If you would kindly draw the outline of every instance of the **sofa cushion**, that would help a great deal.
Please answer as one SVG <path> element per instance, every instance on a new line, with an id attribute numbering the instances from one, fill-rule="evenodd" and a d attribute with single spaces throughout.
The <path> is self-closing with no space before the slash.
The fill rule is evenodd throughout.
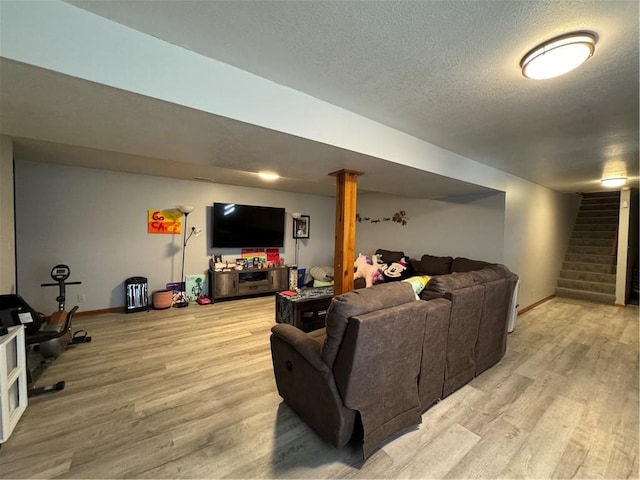
<path id="1" fill-rule="evenodd" d="M 485 267 L 490 264 L 488 262 L 473 260 L 462 257 L 458 257 L 453 260 L 451 267 L 451 272 L 468 272 L 481 269 Z"/>
<path id="2" fill-rule="evenodd" d="M 474 279 L 477 284 L 486 283 L 497 280 L 504 277 L 500 274 L 497 270 L 489 268 L 482 268 L 484 269 L 469 272 Z"/>
<path id="3" fill-rule="evenodd" d="M 426 274 L 426 273 L 421 271 L 421 261 L 413 258 L 410 258 L 409 260 L 412 267 L 415 272 L 419 275 Z"/>
<path id="4" fill-rule="evenodd" d="M 425 289 L 425 291 L 435 292 L 439 294 L 475 285 L 476 281 L 470 272 L 463 272 L 459 273 L 454 273 L 446 275 L 435 276 L 430 280 Z"/>
<path id="5" fill-rule="evenodd" d="M 422 256 L 420 261 L 415 263 L 416 269 L 419 273 L 429 275 L 442 275 L 451 273 L 451 267 L 453 259 L 452 257 L 443 257 L 428 255 L 426 254 Z"/>
<path id="6" fill-rule="evenodd" d="M 327 365 L 332 368 L 341 345 L 345 330 L 351 317 L 368 313 L 377 310 L 415 301 L 415 295 L 413 289 L 405 282 L 394 282 L 375 285 L 373 287 L 356 290 L 334 297 L 327 311 L 326 320 L 326 338 L 322 350 L 322 358 Z"/>
<path id="7" fill-rule="evenodd" d="M 376 250 L 376 255 L 380 255 L 382 263 L 386 264 L 398 261 L 405 256 L 404 252 L 400 251 L 394 251 L 382 249 Z"/>
<path id="8" fill-rule="evenodd" d="M 429 301 L 435 299 L 441 298 L 445 297 L 443 293 L 439 293 L 434 290 L 430 290 L 426 288 L 419 294 L 419 298 L 420 300 Z"/>

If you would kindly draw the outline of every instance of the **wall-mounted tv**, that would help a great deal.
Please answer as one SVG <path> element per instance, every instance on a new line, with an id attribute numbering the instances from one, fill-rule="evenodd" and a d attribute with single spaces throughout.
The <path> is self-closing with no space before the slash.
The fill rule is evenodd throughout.
<path id="1" fill-rule="evenodd" d="M 212 213 L 212 247 L 219 248 L 243 248 L 280 247 L 284 246 L 285 220 L 285 209 L 281 208 L 260 206 L 244 205 L 229 203 L 214 203 Z"/>

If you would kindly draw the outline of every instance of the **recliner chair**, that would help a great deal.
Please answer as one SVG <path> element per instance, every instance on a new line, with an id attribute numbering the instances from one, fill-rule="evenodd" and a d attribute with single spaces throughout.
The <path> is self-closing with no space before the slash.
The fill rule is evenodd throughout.
<path id="1" fill-rule="evenodd" d="M 326 314 L 326 329 L 305 333 L 289 324 L 278 324 L 272 328 L 271 343 L 273 365 L 278 391 L 288 405 L 326 441 L 337 447 L 343 447 L 352 437 L 358 411 L 362 423 L 363 435 L 363 452 L 365 459 L 385 440 L 404 429 L 421 423 L 421 406 L 418 389 L 418 377 L 420 373 L 427 302 L 418 301 L 412 288 L 407 282 L 394 282 L 354 291 L 335 297 Z"/>

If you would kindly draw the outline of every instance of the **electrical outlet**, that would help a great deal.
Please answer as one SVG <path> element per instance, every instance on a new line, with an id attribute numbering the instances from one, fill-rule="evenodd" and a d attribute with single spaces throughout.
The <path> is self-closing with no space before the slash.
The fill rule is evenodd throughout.
<path id="1" fill-rule="evenodd" d="M 86 297 L 85 294 L 78 294 L 77 299 L 78 302 L 80 303 L 84 303 L 86 301 Z"/>

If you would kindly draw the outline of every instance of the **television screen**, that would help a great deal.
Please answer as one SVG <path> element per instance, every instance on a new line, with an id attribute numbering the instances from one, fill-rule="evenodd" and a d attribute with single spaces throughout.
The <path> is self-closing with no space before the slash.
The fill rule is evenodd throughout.
<path id="1" fill-rule="evenodd" d="M 269 247 L 284 247 L 285 215 L 285 208 L 243 205 L 228 203 L 214 203 L 213 208 L 212 229 L 212 246 L 219 248 L 246 248 Z"/>

